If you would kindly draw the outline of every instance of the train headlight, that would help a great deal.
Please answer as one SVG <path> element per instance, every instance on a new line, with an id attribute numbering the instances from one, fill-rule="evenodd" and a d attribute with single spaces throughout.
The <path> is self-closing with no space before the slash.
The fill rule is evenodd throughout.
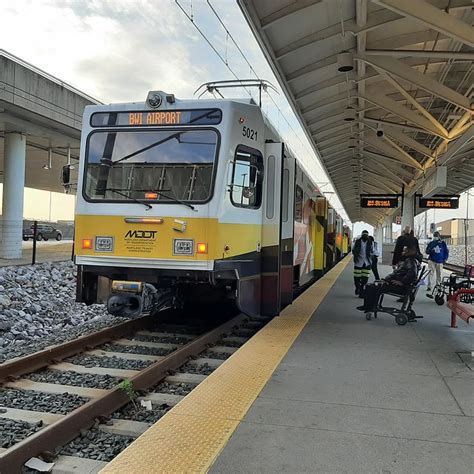
<path id="1" fill-rule="evenodd" d="M 85 249 L 91 250 L 93 247 L 93 240 L 91 239 L 83 239 L 82 242 L 82 248 Z"/>
<path id="2" fill-rule="evenodd" d="M 197 253 L 200 254 L 207 254 L 208 252 L 208 247 L 207 243 L 198 243 L 197 246 Z"/>
<path id="3" fill-rule="evenodd" d="M 161 106 L 163 101 L 162 97 L 160 93 L 155 91 L 148 92 L 147 103 L 150 107 L 155 109 L 160 107 Z"/>

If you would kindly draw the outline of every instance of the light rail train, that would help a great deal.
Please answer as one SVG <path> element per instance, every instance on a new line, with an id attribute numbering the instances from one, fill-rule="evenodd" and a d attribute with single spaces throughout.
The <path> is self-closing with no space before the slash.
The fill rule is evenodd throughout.
<path id="1" fill-rule="evenodd" d="M 75 236 L 75 261 L 78 267 L 77 300 L 89 304 L 108 301 L 109 312 L 130 318 L 166 306 L 192 306 L 198 303 L 234 303 L 240 311 L 250 315 L 275 315 L 292 302 L 295 292 L 322 275 L 349 251 L 350 235 L 342 220 L 264 116 L 260 107 L 251 100 L 205 99 L 181 100 L 161 91 L 151 91 L 145 102 L 87 106 L 84 113 L 78 179 Z M 63 181 L 68 185 L 68 169 L 63 172 Z"/>

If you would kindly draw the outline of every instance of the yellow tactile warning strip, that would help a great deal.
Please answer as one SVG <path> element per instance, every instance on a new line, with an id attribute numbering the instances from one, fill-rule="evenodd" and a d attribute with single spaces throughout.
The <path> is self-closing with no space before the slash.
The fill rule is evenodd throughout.
<path id="1" fill-rule="evenodd" d="M 339 276 L 351 260 L 347 257 L 313 285 L 245 344 L 187 396 L 103 469 L 100 473 L 149 473 L 206 472 L 221 451 L 280 362 Z"/>

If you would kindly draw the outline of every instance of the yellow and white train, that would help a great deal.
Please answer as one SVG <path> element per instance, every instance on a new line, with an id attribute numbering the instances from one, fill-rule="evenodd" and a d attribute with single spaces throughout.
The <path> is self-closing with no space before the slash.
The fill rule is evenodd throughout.
<path id="1" fill-rule="evenodd" d="M 145 102 L 88 106 L 84 113 L 78 181 L 75 238 L 75 261 L 78 267 L 77 300 L 90 304 L 107 300 L 111 313 L 131 317 L 160 307 L 159 300 L 168 298 L 175 305 L 231 301 L 244 313 L 273 315 L 292 302 L 295 289 L 301 288 L 322 274 L 348 252 L 349 234 L 342 221 L 263 115 L 261 109 L 251 100 L 178 100 L 173 95 L 153 90 Z"/>

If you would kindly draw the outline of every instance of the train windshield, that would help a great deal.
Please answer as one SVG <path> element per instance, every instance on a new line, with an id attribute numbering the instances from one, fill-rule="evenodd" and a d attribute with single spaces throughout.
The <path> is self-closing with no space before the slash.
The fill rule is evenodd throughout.
<path id="1" fill-rule="evenodd" d="M 214 130 L 142 130 L 100 131 L 92 133 L 89 137 L 86 152 L 84 191 L 86 198 L 93 200 L 118 201 L 143 200 L 157 202 L 205 202 L 211 198 L 214 169 L 217 152 L 218 136 Z"/>

